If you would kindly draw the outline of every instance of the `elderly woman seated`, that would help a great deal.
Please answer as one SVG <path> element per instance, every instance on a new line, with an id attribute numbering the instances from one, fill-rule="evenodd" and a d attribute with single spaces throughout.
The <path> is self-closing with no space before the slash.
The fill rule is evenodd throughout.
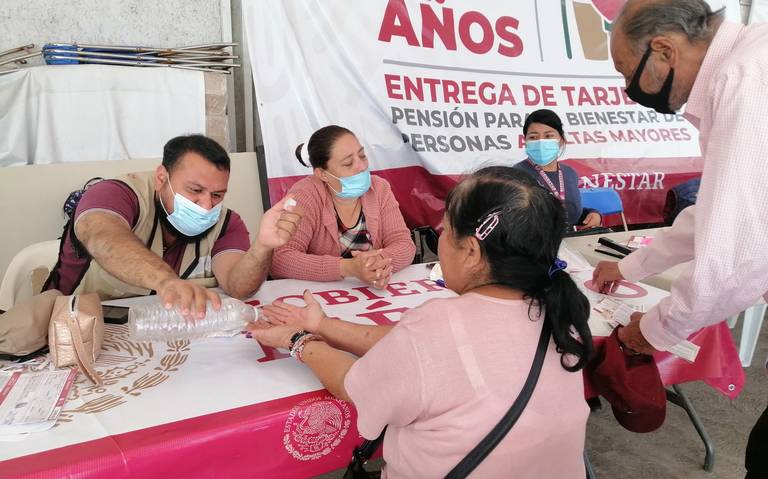
<path id="1" fill-rule="evenodd" d="M 334 281 L 352 277 L 378 288 L 386 287 L 391 274 L 411 264 L 416 249 L 388 182 L 369 173 L 369 161 L 361 144 L 350 130 L 332 124 L 318 130 L 310 138 L 307 145 L 301 144 L 296 149 L 297 157 L 304 166 L 313 166 L 313 174 L 296 183 L 289 192 L 304 211 L 304 216 L 293 238 L 284 246 L 275 251 L 271 271 L 273 278 L 288 278 L 317 281 Z"/>
<path id="2" fill-rule="evenodd" d="M 581 370 L 594 348 L 588 327 L 589 303 L 556 257 L 564 231 L 564 211 L 558 199 L 521 172 L 508 167 L 494 167 L 465 178 L 448 196 L 438 251 L 446 286 L 458 296 L 432 300 L 404 313 L 396 326 L 361 325 L 328 318 L 309 292 L 305 292 L 305 308 L 278 302 L 263 309 L 267 320 L 249 326 L 258 341 L 268 346 L 288 348 L 313 371 L 331 393 L 354 404 L 358 412 L 358 431 L 366 438 L 375 439 L 386 426 L 383 450 L 388 478 L 444 477 L 497 425 L 521 393 L 537 350 L 544 353 L 540 375 L 523 413 L 501 441 L 474 471 L 477 478 L 584 478 L 583 453 L 587 414 Z"/>

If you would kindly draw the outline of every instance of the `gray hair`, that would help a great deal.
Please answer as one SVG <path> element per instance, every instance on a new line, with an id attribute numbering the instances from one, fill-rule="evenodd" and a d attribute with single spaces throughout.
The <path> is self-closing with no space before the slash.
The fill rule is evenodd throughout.
<path id="1" fill-rule="evenodd" d="M 615 22 L 626 36 L 635 51 L 639 53 L 646 49 L 648 39 L 654 36 L 672 32 L 685 34 L 690 42 L 704 41 L 711 40 L 716 32 L 717 28 L 724 18 L 724 7 L 714 12 L 705 0 L 667 0 L 645 1 L 629 0 L 623 8 Z"/>

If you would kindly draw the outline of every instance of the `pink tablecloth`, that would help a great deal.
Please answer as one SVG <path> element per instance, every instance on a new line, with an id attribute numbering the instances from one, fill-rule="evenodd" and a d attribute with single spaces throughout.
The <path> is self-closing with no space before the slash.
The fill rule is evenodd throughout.
<path id="1" fill-rule="evenodd" d="M 120 372 L 110 390 L 97 390 L 84 382 L 79 385 L 78 399 L 70 401 L 69 421 L 20 443 L 0 441 L 0 478 L 110 478 L 310 477 L 346 466 L 354 447 L 361 441 L 356 429 L 356 413 L 352 406 L 330 396 L 304 367 L 278 350 L 264 348 L 264 357 L 258 356 L 258 347 L 243 337 L 218 341 L 154 343 L 153 348 L 131 342 L 118 330 L 112 331 L 102 358 L 101 373 Z M 401 312 L 433 298 L 452 294 L 424 280 L 426 268 L 414 265 L 397 274 L 387 291 L 373 290 L 350 283 L 314 283 L 285 280 L 266 283 L 253 300 L 263 303 L 310 288 L 322 302 L 329 315 L 367 324 L 387 324 L 398 319 Z M 723 324 L 698 332 L 690 339 L 701 347 L 697 362 L 689 363 L 665 353 L 657 357 L 665 384 L 702 380 L 733 399 L 743 388 L 744 376 L 728 327 Z M 127 377 L 134 367 L 143 367 Z M 124 362 L 127 354 L 133 362 Z"/>
<path id="2" fill-rule="evenodd" d="M 701 347 L 695 363 L 691 363 L 666 352 L 657 353 L 655 357 L 664 385 L 681 384 L 687 382 L 701 380 L 722 394 L 732 399 L 736 398 L 743 388 L 745 380 L 744 372 L 731 333 L 725 321 L 693 334 L 688 340 Z M 595 396 L 589 378 L 585 373 L 585 393 L 587 397 Z M 601 343 L 605 338 L 595 338 L 596 345 Z"/>
<path id="3" fill-rule="evenodd" d="M 311 477 L 346 466 L 350 460 L 352 451 L 361 441 L 356 429 L 356 413 L 352 406 L 334 398 L 323 390 L 303 394 L 116 435 L 0 462 L 0 478 L 25 478 L 100 477 L 112 479 L 131 478 L 300 478 Z"/>

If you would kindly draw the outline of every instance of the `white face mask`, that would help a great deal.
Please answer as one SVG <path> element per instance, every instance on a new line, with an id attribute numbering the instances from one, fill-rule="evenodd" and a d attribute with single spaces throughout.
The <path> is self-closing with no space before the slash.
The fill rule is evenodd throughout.
<path id="1" fill-rule="evenodd" d="M 168 184 L 171 191 L 174 195 L 174 210 L 172 214 L 168 214 L 167 209 L 160 201 L 167 216 L 169 223 L 181 233 L 186 236 L 193 237 L 203 233 L 217 223 L 219 218 L 222 207 L 221 202 L 209 210 L 200 206 L 178 193 L 175 193 L 170 183 L 170 178 L 168 178 Z"/>

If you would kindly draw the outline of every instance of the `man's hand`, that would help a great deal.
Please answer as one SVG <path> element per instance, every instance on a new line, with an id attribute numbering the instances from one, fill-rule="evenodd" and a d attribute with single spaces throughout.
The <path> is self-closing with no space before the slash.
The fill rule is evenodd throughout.
<path id="1" fill-rule="evenodd" d="M 635 352 L 651 355 L 658 351 L 646 341 L 640 329 L 640 321 L 645 313 L 636 312 L 632 314 L 630 324 L 619 329 L 618 334 L 618 339 L 626 347 Z"/>
<path id="2" fill-rule="evenodd" d="M 301 307 L 292 305 L 282 301 L 276 301 L 262 308 L 262 313 L 271 324 L 288 324 L 310 332 L 319 334 L 320 330 L 321 324 L 327 317 L 321 306 L 314 298 L 309 290 L 304 290 L 304 300 L 307 306 Z"/>
<path id="3" fill-rule="evenodd" d="M 296 207 L 295 200 L 290 196 L 286 196 L 271 208 L 265 212 L 261 220 L 257 237 L 257 241 L 263 246 L 270 249 L 274 249 L 284 245 L 292 238 L 296 231 L 302 216 L 300 209 Z"/>
<path id="4" fill-rule="evenodd" d="M 619 269 L 618 262 L 608 261 L 600 261 L 594 270 L 592 283 L 599 292 L 604 293 L 615 292 L 618 287 L 619 281 L 624 279 L 624 278 Z"/>
<path id="5" fill-rule="evenodd" d="M 175 277 L 171 277 L 161 282 L 156 291 L 166 309 L 177 305 L 183 316 L 201 319 L 205 317 L 206 309 L 206 302 L 211 301 L 214 309 L 218 311 L 221 306 L 221 300 L 217 293 L 192 282 Z"/>
<path id="6" fill-rule="evenodd" d="M 602 216 L 598 213 L 593 211 L 588 214 L 585 219 L 581 226 L 585 228 L 592 228 L 601 226 L 602 220 Z"/>

